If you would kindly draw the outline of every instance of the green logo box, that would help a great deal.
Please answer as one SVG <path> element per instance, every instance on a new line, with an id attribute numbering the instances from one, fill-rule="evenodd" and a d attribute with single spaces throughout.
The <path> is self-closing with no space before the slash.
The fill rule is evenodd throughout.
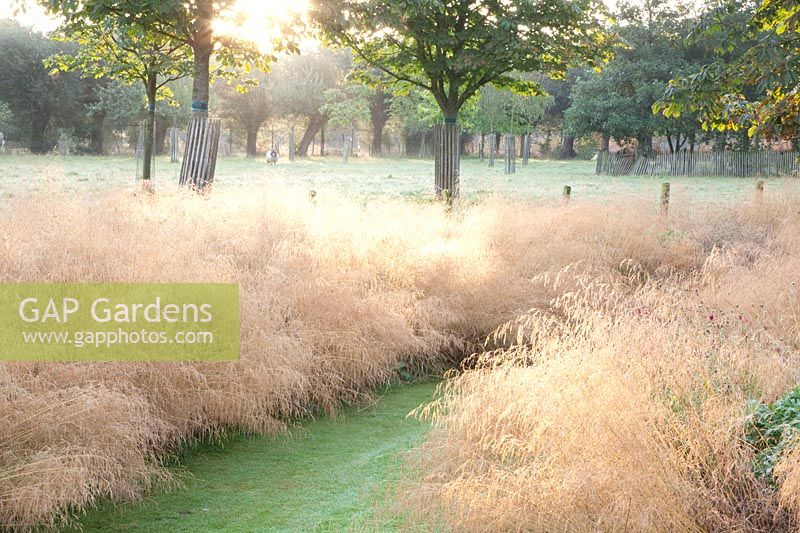
<path id="1" fill-rule="evenodd" d="M 240 329 L 239 284 L 227 283 L 22 283 L 18 284 L 0 284 L 0 361 L 53 361 L 66 362 L 89 361 L 223 361 L 238 360 L 240 355 Z"/>

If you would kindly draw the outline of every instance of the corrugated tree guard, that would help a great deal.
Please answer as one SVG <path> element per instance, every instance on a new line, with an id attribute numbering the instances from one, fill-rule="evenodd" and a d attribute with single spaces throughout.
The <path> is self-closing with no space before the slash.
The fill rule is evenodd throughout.
<path id="1" fill-rule="evenodd" d="M 493 131 L 489 136 L 489 142 L 488 165 L 490 167 L 494 167 L 495 163 L 495 156 L 497 151 L 496 140 L 496 135 Z"/>
<path id="2" fill-rule="evenodd" d="M 512 134 L 504 134 L 505 164 L 505 174 L 511 174 L 515 173 L 516 167 L 516 136 Z"/>
<path id="3" fill-rule="evenodd" d="M 451 120 L 436 126 L 434 131 L 435 139 L 435 192 L 437 199 L 442 199 L 444 195 L 443 191 L 447 190 L 451 199 L 459 198 L 460 162 L 460 132 L 455 121 Z"/>
<path id="4" fill-rule="evenodd" d="M 213 183 L 218 150 L 221 127 L 221 121 L 217 119 L 210 119 L 201 114 L 192 117 L 189 126 L 179 182 L 180 186 L 187 187 L 205 193 Z"/>
<path id="5" fill-rule="evenodd" d="M 135 155 L 136 167 L 135 179 L 137 182 L 145 179 L 144 172 L 144 163 L 147 157 L 149 156 L 151 162 L 150 175 L 147 179 L 152 180 L 155 174 L 156 168 L 156 164 L 155 151 L 152 146 L 148 147 L 145 133 L 148 121 L 144 121 L 139 126 L 139 131 L 136 148 L 134 154 Z"/>
<path id="6" fill-rule="evenodd" d="M 528 166 L 531 153 L 531 147 L 532 137 L 530 133 L 525 133 L 522 138 L 522 158 L 523 166 Z"/>
<path id="7" fill-rule="evenodd" d="M 177 127 L 171 127 L 169 130 L 170 159 L 170 163 L 177 163 L 179 159 L 179 150 L 178 146 L 179 138 L 179 133 Z"/>

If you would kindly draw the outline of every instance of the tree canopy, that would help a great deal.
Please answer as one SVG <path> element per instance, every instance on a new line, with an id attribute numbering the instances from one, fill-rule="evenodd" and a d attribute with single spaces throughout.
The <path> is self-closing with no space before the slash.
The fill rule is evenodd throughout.
<path id="1" fill-rule="evenodd" d="M 653 135 L 660 134 L 665 136 L 671 151 L 679 150 L 697 133 L 699 126 L 693 116 L 680 120 L 674 117 L 665 118 L 653 114 L 652 106 L 662 95 L 670 79 L 703 58 L 702 50 L 686 42 L 691 26 L 691 4 L 684 2 L 665 3 L 654 0 L 647 0 L 636 4 L 622 4 L 618 21 L 617 31 L 621 39 L 613 60 L 599 73 L 584 71 L 578 78 L 572 90 L 571 105 L 565 113 L 566 131 L 579 136 L 596 132 L 623 142 L 633 139 L 637 140 L 640 151 L 648 152 Z"/>
<path id="2" fill-rule="evenodd" d="M 402 86 L 420 88 L 431 93 L 447 119 L 454 120 L 463 106 L 484 86 L 489 83 L 527 94 L 535 94 L 541 91 L 537 83 L 512 76 L 515 71 L 544 73 L 553 77 L 563 76 L 569 66 L 577 64 L 600 65 L 608 56 L 610 39 L 602 26 L 603 4 L 594 0 L 552 0 L 532 2 L 527 0 L 454 0 L 443 2 L 432 2 L 425 0 L 341 0 L 323 1 L 313 2 L 312 18 L 332 43 L 351 48 L 360 60 L 386 74 Z"/>
<path id="3" fill-rule="evenodd" d="M 758 3 L 747 0 L 727 0 L 704 15 L 694 29 L 693 39 L 702 39 L 713 44 L 713 57 L 701 67 L 691 72 L 676 76 L 670 83 L 661 99 L 652 108 L 667 117 L 678 117 L 690 112 L 697 113 L 707 130 L 726 131 L 746 130 L 749 136 L 761 135 L 768 139 L 782 137 L 796 140 L 800 132 L 800 90 L 797 85 L 800 71 L 800 3 L 795 0 L 764 0 Z"/>

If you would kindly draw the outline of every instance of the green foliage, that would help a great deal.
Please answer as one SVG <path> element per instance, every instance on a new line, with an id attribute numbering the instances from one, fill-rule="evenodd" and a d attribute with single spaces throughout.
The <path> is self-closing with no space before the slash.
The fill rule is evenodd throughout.
<path id="1" fill-rule="evenodd" d="M 218 82 L 215 87 L 221 103 L 222 115 L 233 119 L 243 126 L 245 130 L 258 129 L 274 112 L 274 102 L 269 92 L 269 81 L 267 75 L 262 72 L 256 72 L 247 78 L 253 82 L 243 87 L 238 87 L 233 83 L 226 81 Z"/>
<path id="2" fill-rule="evenodd" d="M 315 51 L 283 58 L 278 62 L 269 74 L 269 91 L 272 96 L 277 115 L 291 117 L 310 116 L 318 112 L 325 102 L 325 91 L 336 88 L 341 84 L 345 74 L 350 69 L 351 59 L 349 53 L 342 51 L 334 51 L 324 48 Z"/>
<path id="3" fill-rule="evenodd" d="M 530 95 L 540 90 L 537 82 L 513 76 L 513 72 L 540 72 L 556 77 L 563 76 L 569 66 L 586 63 L 597 65 L 608 57 L 609 38 L 599 23 L 604 11 L 602 3 L 591 0 L 530 2 L 526 0 L 497 1 L 493 0 L 458 0 L 447 2 L 434 2 L 427 0 L 320 0 L 313 3 L 312 17 L 328 39 L 339 45 L 351 47 L 360 60 L 380 70 L 406 89 L 415 86 L 431 93 L 445 116 L 455 118 L 464 105 L 487 83 Z"/>
<path id="4" fill-rule="evenodd" d="M 54 42 L 43 35 L 32 31 L 10 21 L 0 21 L 0 97 L 12 114 L 11 121 L 16 138 L 25 140 L 32 152 L 41 153 L 49 151 L 54 145 L 58 127 L 80 131 L 85 127 L 83 109 L 84 100 L 91 92 L 90 82 L 79 80 L 75 74 L 51 75 L 43 64 L 43 60 L 53 54 L 66 49 L 67 45 Z"/>
<path id="5" fill-rule="evenodd" d="M 169 92 L 163 90 L 166 84 L 191 74 L 193 66 L 192 52 L 190 48 L 174 41 L 165 35 L 165 26 L 157 22 L 144 26 L 132 26 L 125 17 L 110 15 L 98 21 L 79 19 L 64 23 L 58 30 L 57 37 L 61 40 L 77 44 L 68 52 L 63 52 L 50 57 L 45 63 L 52 68 L 52 73 L 75 70 L 79 70 L 86 76 L 97 78 L 109 77 L 128 84 L 140 82 L 149 90 L 161 91 L 161 99 L 170 96 Z"/>
<path id="6" fill-rule="evenodd" d="M 345 83 L 342 87 L 327 90 L 324 94 L 325 102 L 321 107 L 321 111 L 329 116 L 329 124 L 333 126 L 346 127 L 355 130 L 357 123 L 369 120 L 370 116 L 369 106 L 370 88 L 364 85 L 356 83 Z"/>
<path id="7" fill-rule="evenodd" d="M 403 130 L 409 133 L 420 133 L 428 130 L 436 124 L 441 123 L 444 117 L 435 100 L 429 92 L 418 89 L 413 89 L 398 97 L 392 99 L 390 106 L 390 114 L 392 121 L 399 124 Z"/>
<path id="8" fill-rule="evenodd" d="M 175 46 L 181 44 L 192 48 L 203 38 L 210 37 L 216 60 L 214 75 L 236 77 L 244 64 L 265 70 L 274 57 L 260 52 L 255 44 L 231 35 L 214 35 L 208 26 L 213 19 L 234 8 L 235 0 L 126 0 L 122 2 L 115 0 L 37 0 L 50 11 L 63 18 L 65 26 L 85 26 L 91 23 L 100 23 L 110 18 L 127 25 L 130 32 L 135 33 L 155 28 Z M 293 27 L 290 23 L 285 29 L 287 40 L 276 43 L 293 49 L 297 43 L 287 38 L 294 35 Z"/>
<path id="9" fill-rule="evenodd" d="M 699 52 L 685 41 L 691 29 L 690 6 L 685 3 L 666 3 L 650 0 L 635 5 L 623 5 L 617 30 L 624 41 L 617 50 L 615 57 L 602 72 L 586 72 L 580 75 L 572 89 L 572 104 L 565 114 L 565 122 L 568 131 L 577 136 L 596 132 L 606 134 L 621 142 L 631 139 L 638 139 L 645 142 L 657 134 L 665 135 L 674 150 L 680 149 L 687 140 L 700 132 L 700 125 L 693 116 L 677 117 L 655 116 L 652 111 L 653 104 L 661 97 L 670 79 L 697 61 Z"/>
<path id="10" fill-rule="evenodd" d="M 755 474 L 771 483 L 775 481 L 773 476 L 774 468 L 787 452 L 800 441 L 800 386 L 771 404 L 753 404 L 754 410 L 748 419 L 745 428 L 745 439 L 757 452 L 754 466 Z"/>
<path id="11" fill-rule="evenodd" d="M 800 72 L 800 4 L 797 0 L 762 0 L 759 4 L 746 0 L 728 0 L 707 11 L 700 19 L 694 31 L 694 41 L 706 44 L 713 52 L 713 57 L 699 68 L 691 72 L 675 76 L 660 99 L 653 106 L 654 112 L 673 117 L 692 112 L 699 115 L 707 131 L 746 131 L 749 136 L 761 135 L 767 138 L 785 138 L 796 139 L 800 133 L 800 94 L 797 89 Z"/>
<path id="12" fill-rule="evenodd" d="M 12 127 L 14 117 L 10 107 L 4 101 L 0 100 L 0 131 L 7 135 L 12 131 Z"/>
<path id="13" fill-rule="evenodd" d="M 553 100 L 549 95 L 522 95 L 506 89 L 498 89 L 491 85 L 487 85 L 480 90 L 472 120 L 473 127 L 483 132 L 498 132 L 520 134 L 527 133 L 533 130 L 543 117 L 547 108 L 552 104 Z"/>

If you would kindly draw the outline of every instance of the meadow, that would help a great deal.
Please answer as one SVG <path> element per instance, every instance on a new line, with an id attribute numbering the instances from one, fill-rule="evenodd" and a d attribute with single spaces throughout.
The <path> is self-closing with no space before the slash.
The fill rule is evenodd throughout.
<path id="1" fill-rule="evenodd" d="M 0 281 L 224 281 L 241 283 L 242 359 L 235 363 L 64 364 L 4 363 L 0 367 L 0 525 L 7 527 L 62 526 L 103 499 L 138 500 L 155 490 L 176 488 L 170 459 L 193 442 L 219 438 L 230 430 L 269 435 L 284 432 L 301 420 L 368 400 L 373 391 L 404 376 L 448 372 L 439 400 L 418 410 L 434 426 L 426 441 L 408 455 L 385 513 L 398 513 L 423 527 L 471 531 L 494 530 L 791 531 L 797 527 L 800 450 L 781 456 L 771 481 L 755 474 L 759 449 L 745 438 L 754 403 L 773 401 L 790 391 L 800 376 L 800 305 L 795 284 L 800 263 L 797 206 L 800 194 L 791 180 L 769 180 L 763 197 L 754 194 L 754 180 L 673 179 L 673 202 L 666 216 L 658 206 L 659 179 L 611 179 L 593 176 L 591 163 L 538 162 L 508 178 L 468 160 L 463 166 L 467 200 L 448 210 L 425 200 L 432 163 L 360 160 L 344 165 L 305 161 L 268 168 L 262 161 L 222 160 L 214 193 L 201 198 L 166 185 L 153 196 L 131 194 L 130 161 L 4 157 L 0 159 L 3 198 L 0 202 Z M 560 201 L 562 185 L 573 185 L 573 202 Z"/>
<path id="2" fill-rule="evenodd" d="M 380 196 L 404 197 L 429 201 L 433 185 L 433 160 L 414 159 L 354 157 L 346 164 L 337 157 L 298 158 L 294 163 L 282 158 L 276 166 L 268 165 L 264 159 L 228 158 L 219 158 L 215 187 L 222 190 L 261 187 L 302 187 L 321 192 L 328 191 L 362 199 Z M 462 160 L 462 193 L 465 199 L 475 199 L 498 193 L 542 200 L 559 198 L 564 185 L 570 185 L 575 198 L 601 199 L 612 196 L 648 196 L 657 199 L 662 179 L 655 177 L 615 177 L 595 175 L 595 161 L 568 161 L 532 160 L 527 167 L 518 160 L 515 174 L 505 175 L 501 158 L 492 169 L 474 157 Z M 103 191 L 113 188 L 133 188 L 137 162 L 132 157 L 42 156 L 0 154 L 0 197 L 23 194 L 58 192 Z M 691 199 L 709 201 L 729 200 L 751 192 L 756 179 L 706 178 L 688 178 L 674 177 L 670 180 L 675 193 Z M 179 164 L 170 164 L 167 158 L 157 158 L 155 165 L 155 186 L 161 190 L 171 192 L 177 188 Z M 773 177 L 769 182 L 782 186 L 785 180 Z"/>

